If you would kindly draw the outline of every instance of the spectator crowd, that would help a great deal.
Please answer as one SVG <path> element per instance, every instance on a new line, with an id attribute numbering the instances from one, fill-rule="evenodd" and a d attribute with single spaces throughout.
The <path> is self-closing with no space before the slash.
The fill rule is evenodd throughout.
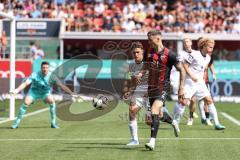
<path id="1" fill-rule="evenodd" d="M 8 12 L 16 16 L 17 19 L 26 18 L 60 18 L 65 19 L 67 31 L 75 31 L 112 32 L 147 32 L 152 29 L 158 29 L 164 32 L 174 32 L 197 33 L 240 33 L 240 0 L 224 0 L 220 1 L 216 0 L 168 0 L 164 1 L 160 0 L 5 0 L 0 2 L 0 11 Z"/>

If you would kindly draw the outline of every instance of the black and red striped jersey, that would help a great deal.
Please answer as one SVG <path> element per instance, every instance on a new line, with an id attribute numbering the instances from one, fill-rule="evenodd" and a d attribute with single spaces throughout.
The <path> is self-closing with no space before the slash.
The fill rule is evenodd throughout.
<path id="1" fill-rule="evenodd" d="M 176 54 L 170 52 L 168 48 L 165 48 L 161 51 L 157 53 L 158 52 L 155 52 L 153 48 L 150 48 L 147 54 L 147 56 L 145 56 L 145 62 L 147 67 L 146 67 L 149 72 L 148 85 L 150 89 L 157 89 L 161 91 L 167 91 L 169 87 L 170 83 L 170 76 L 171 70 L 173 66 L 179 63 L 179 61 Z"/>

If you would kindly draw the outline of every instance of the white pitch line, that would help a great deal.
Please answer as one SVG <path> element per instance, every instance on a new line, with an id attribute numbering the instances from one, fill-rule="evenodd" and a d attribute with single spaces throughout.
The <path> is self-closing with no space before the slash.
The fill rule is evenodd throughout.
<path id="1" fill-rule="evenodd" d="M 27 114 L 22 117 L 27 117 L 35 115 L 49 110 L 49 108 L 43 108 L 45 109 L 41 109 Z M 8 119 L 1 121 L 0 120 L 0 124 L 5 123 L 12 121 L 12 119 L 11 121 L 8 117 Z M 15 116 L 14 121 L 16 118 Z"/>
<path id="2" fill-rule="evenodd" d="M 222 115 L 229 120 L 235 124 L 239 126 L 240 126 L 240 121 L 235 118 L 224 112 L 221 112 Z"/>
<path id="3" fill-rule="evenodd" d="M 67 139 L 0 139 L 0 141 L 116 141 L 129 140 L 129 138 L 74 138 L 70 139 L 71 138 Z M 157 138 L 157 140 L 240 140 L 240 138 Z M 140 140 L 149 140 L 149 138 L 140 138 Z"/>

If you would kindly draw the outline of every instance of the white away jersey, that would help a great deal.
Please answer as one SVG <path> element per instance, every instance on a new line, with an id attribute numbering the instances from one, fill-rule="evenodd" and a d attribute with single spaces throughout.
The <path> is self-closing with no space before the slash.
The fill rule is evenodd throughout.
<path id="1" fill-rule="evenodd" d="M 186 50 L 181 50 L 183 51 L 178 52 L 178 57 L 179 61 L 183 62 L 188 56 L 190 53 L 185 51 Z M 192 50 L 191 54 L 192 53 L 197 51 L 196 50 Z"/>
<path id="2" fill-rule="evenodd" d="M 136 63 L 135 61 L 129 64 L 129 70 L 131 78 L 135 77 L 136 76 L 141 72 L 139 71 L 142 71 L 144 64 L 143 62 L 138 64 L 139 63 Z M 136 90 L 141 88 L 142 91 L 142 89 L 147 90 L 148 80 L 148 74 L 144 74 L 142 78 L 141 79 L 141 83 L 137 86 Z"/>
<path id="3" fill-rule="evenodd" d="M 189 56 L 184 60 L 190 64 L 189 67 L 192 73 L 198 77 L 203 80 L 204 76 L 204 72 L 209 63 L 211 58 L 210 57 L 208 54 L 204 57 L 201 53 L 200 51 L 195 51 L 197 52 L 194 52 L 190 54 L 189 55 Z M 191 79 L 187 74 L 186 80 L 187 79 Z"/>
<path id="4" fill-rule="evenodd" d="M 171 71 L 170 78 L 170 79 L 172 86 L 174 86 L 178 87 L 179 84 L 180 74 L 174 66 L 173 67 Z M 179 52 L 178 53 L 178 58 L 180 62 L 184 62 L 184 60 L 188 57 L 190 53 L 189 53 L 184 50 L 183 50 Z M 196 50 L 192 50 L 191 54 L 192 53 L 197 52 Z"/>

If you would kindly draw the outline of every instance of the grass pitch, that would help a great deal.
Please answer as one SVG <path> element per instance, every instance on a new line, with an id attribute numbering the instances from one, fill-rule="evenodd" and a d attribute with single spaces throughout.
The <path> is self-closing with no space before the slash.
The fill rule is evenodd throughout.
<path id="1" fill-rule="evenodd" d="M 223 117 L 219 112 L 224 112 L 240 120 L 240 108 L 238 104 L 228 103 L 217 103 L 216 105 L 218 110 L 220 122 L 228 128 L 224 131 L 217 131 L 210 127 L 201 124 L 199 118 L 194 120 L 194 126 L 186 126 L 186 119 L 183 118 L 180 125 L 181 133 L 179 138 L 175 138 L 171 126 L 161 123 L 155 150 L 149 151 L 145 149 L 144 144 L 149 141 L 150 132 L 150 128 L 144 124 L 144 120 L 143 111 L 139 115 L 139 121 L 138 126 L 139 130 L 140 144 L 138 147 L 127 147 L 125 144 L 129 142 L 130 138 L 128 127 L 127 113 L 128 109 L 127 105 L 120 103 L 115 110 L 99 118 L 89 121 L 73 122 L 57 120 L 61 129 L 51 129 L 49 120 L 50 116 L 48 111 L 24 118 L 19 128 L 14 130 L 10 129 L 11 122 L 0 124 L 0 151 L 1 159 L 16 160 L 40 160 L 44 159 L 53 160 L 92 160 L 100 159 L 104 160 L 111 159 L 123 160 L 134 159 L 143 160 L 147 159 L 174 160 L 209 160 L 207 159 L 216 160 L 238 160 L 240 156 L 240 127 Z M 75 103 L 71 108 L 71 112 L 78 113 L 93 106 L 89 103 Z M 45 103 L 36 103 L 29 109 L 28 113 L 45 107 Z M 167 103 L 170 113 L 173 107 L 173 102 Z M 7 102 L 2 102 L 0 107 L 4 109 L 3 105 L 7 105 Z M 4 112 L 0 112 L 1 116 L 8 115 Z M 186 108 L 185 115 L 188 115 L 188 111 Z M 21 102 L 17 101 L 18 107 Z M 5 108 L 6 113 L 9 110 Z"/>

